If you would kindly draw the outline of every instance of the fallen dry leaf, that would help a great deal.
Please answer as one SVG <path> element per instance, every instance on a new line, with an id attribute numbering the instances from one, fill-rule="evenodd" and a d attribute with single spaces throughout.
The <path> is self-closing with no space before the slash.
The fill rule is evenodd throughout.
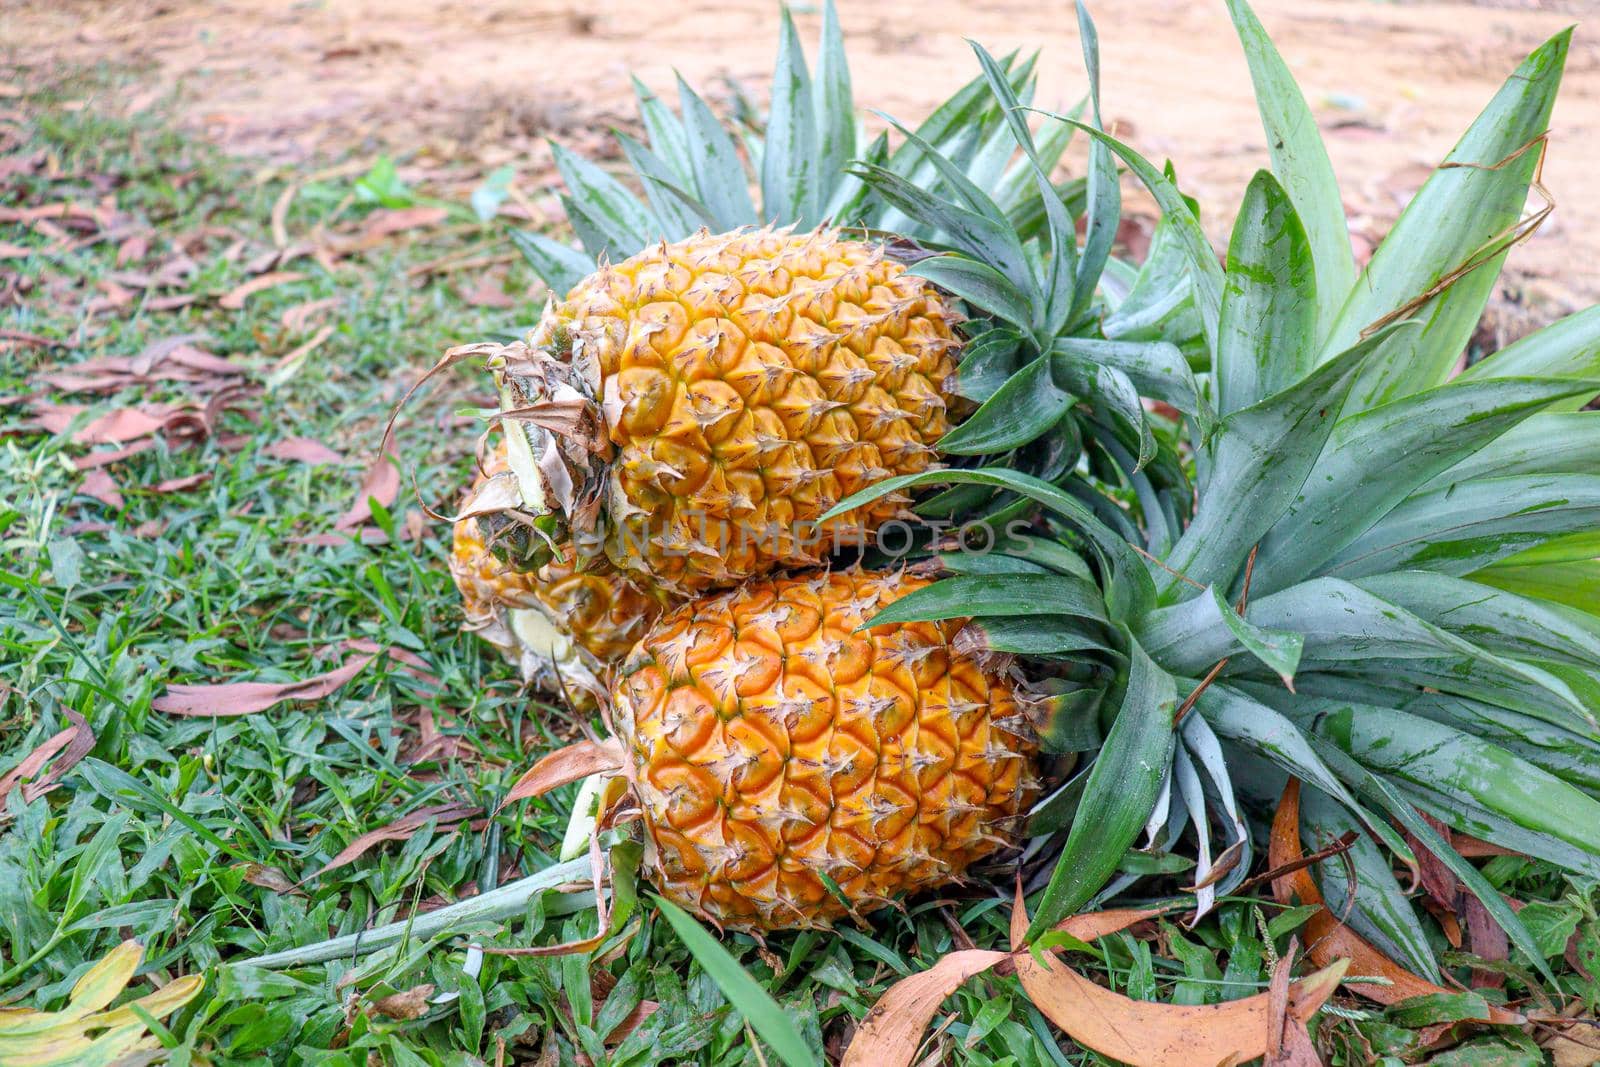
<path id="1" fill-rule="evenodd" d="M 64 713 L 70 725 L 47 739 L 0 780 L 0 812 L 4 809 L 9 794 L 20 785 L 24 799 L 31 801 L 53 789 L 71 768 L 92 750 L 96 738 L 86 722 L 76 711 L 65 709 Z M 43 775 L 39 774 L 48 763 L 51 767 Z"/>
<path id="2" fill-rule="evenodd" d="M 1270 1043 L 1271 993 L 1206 1005 L 1175 1005 L 1130 999 L 1094 983 L 1048 953 L 1041 962 L 1023 943 L 1029 921 L 1019 888 L 1010 926 L 1018 976 L 1033 1005 L 1078 1043 L 1134 1067 L 1193 1067 L 1198 1064 L 1240 1063 L 1264 1055 Z M 1301 1022 L 1313 1015 L 1337 988 L 1349 961 L 1343 959 L 1289 986 L 1287 1016 Z"/>
<path id="3" fill-rule="evenodd" d="M 242 870 L 243 878 L 248 883 L 280 893 L 300 893 L 284 873 L 276 868 L 252 862 L 235 864 L 235 870 Z"/>
<path id="4" fill-rule="evenodd" d="M 1289 904 L 1297 897 L 1302 904 L 1320 906 L 1307 921 L 1303 929 L 1309 958 L 1320 965 L 1337 958 L 1348 958 L 1352 974 L 1385 978 L 1388 984 L 1362 983 L 1351 987 L 1356 992 L 1381 1004 L 1392 1004 L 1416 996 L 1457 992 L 1433 983 L 1399 965 L 1343 923 L 1326 906 L 1320 891 L 1307 868 L 1297 868 L 1272 882 L 1274 896 L 1280 903 Z M 1290 866 L 1303 855 L 1300 833 L 1300 781 L 1291 777 L 1287 783 L 1270 830 L 1269 865 L 1275 869 Z M 1491 1005 L 1486 1021 L 1513 1024 L 1524 1021 L 1521 1015 Z"/>
<path id="5" fill-rule="evenodd" d="M 399 209 L 383 209 L 375 211 L 368 216 L 362 227 L 363 238 L 379 238 L 416 229 L 425 229 L 436 225 L 448 219 L 448 210 L 442 207 L 419 206 Z"/>
<path id="6" fill-rule="evenodd" d="M 385 508 L 392 506 L 400 489 L 400 478 L 397 459 L 392 450 L 380 455 L 368 468 L 356 500 L 344 514 L 335 522 L 334 530 L 350 530 L 367 522 L 372 516 L 372 499 Z"/>
<path id="7" fill-rule="evenodd" d="M 418 1019 L 427 1014 L 429 1010 L 429 1001 L 435 990 L 435 986 L 429 982 L 373 1001 L 372 1006 L 378 1013 L 393 1019 L 408 1021 Z"/>
<path id="8" fill-rule="evenodd" d="M 286 332 L 296 334 L 303 332 L 315 318 L 324 312 L 337 307 L 342 301 L 337 297 L 330 297 L 298 304 L 285 310 L 280 316 L 280 323 Z"/>
<path id="9" fill-rule="evenodd" d="M 211 472 L 203 471 L 192 475 L 166 480 L 156 484 L 151 490 L 155 493 L 162 494 L 182 491 L 208 482 L 212 476 Z"/>
<path id="10" fill-rule="evenodd" d="M 498 810 L 518 801 L 542 795 L 550 790 L 592 775 L 618 769 L 623 765 L 623 754 L 620 743 L 614 737 L 603 741 L 582 740 L 549 753 L 538 761 L 518 779 L 501 803 Z"/>
<path id="11" fill-rule="evenodd" d="M 0 259 L 16 259 L 25 258 L 33 254 L 35 250 L 28 247 L 8 242 L 0 241 Z"/>
<path id="12" fill-rule="evenodd" d="M 79 492 L 114 508 L 123 508 L 124 499 L 114 480 L 108 472 L 102 468 L 92 470 L 87 474 L 79 488 Z"/>
<path id="13" fill-rule="evenodd" d="M 308 877 L 307 881 L 354 861 L 379 843 L 407 840 L 430 821 L 436 821 L 441 829 L 456 825 L 482 813 L 481 807 L 463 803 L 449 803 L 419 809 L 383 827 L 360 834 L 321 868 Z"/>
<path id="14" fill-rule="evenodd" d="M 274 442 L 263 449 L 262 454 L 270 458 L 315 465 L 344 463 L 344 456 L 320 442 L 308 437 L 293 437 Z"/>
<path id="15" fill-rule="evenodd" d="M 518 301 L 504 290 L 504 278 L 491 273 L 486 273 L 470 288 L 458 290 L 462 300 L 471 306 L 501 309 L 508 309 L 517 305 Z"/>
<path id="16" fill-rule="evenodd" d="M 287 700 L 315 700 L 325 698 L 344 686 L 375 658 L 374 653 L 360 653 L 336 669 L 299 681 L 283 683 L 242 682 L 211 684 L 173 684 L 151 704 L 155 710 L 170 714 L 201 717 L 232 717 L 261 711 Z"/>
<path id="17" fill-rule="evenodd" d="M 304 280 L 304 273 L 289 271 L 274 271 L 257 277 L 236 287 L 218 299 L 218 306 L 228 310 L 241 310 L 251 295 L 281 285 Z"/>

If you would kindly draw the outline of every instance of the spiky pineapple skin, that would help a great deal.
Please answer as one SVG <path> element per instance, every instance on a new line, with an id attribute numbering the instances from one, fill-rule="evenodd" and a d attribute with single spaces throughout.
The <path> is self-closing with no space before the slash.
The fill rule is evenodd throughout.
<path id="1" fill-rule="evenodd" d="M 972 863 L 1015 841 L 1018 817 L 1035 795 L 1034 742 L 1015 687 L 1002 663 L 956 652 L 951 643 L 961 621 L 892 625 L 856 632 L 879 608 L 927 582 L 903 573 L 836 572 L 758 580 L 667 612 L 636 646 L 613 689 L 614 718 L 646 829 L 648 859 L 664 896 L 728 928 L 757 930 L 826 924 L 851 910 L 865 914 L 901 895 L 957 881 Z M 823 876 L 834 880 L 850 908 L 831 891 Z"/>
<path id="2" fill-rule="evenodd" d="M 522 570 L 494 556 L 476 519 L 468 516 L 453 523 L 450 569 L 461 596 L 467 628 L 476 631 L 513 663 L 521 663 L 527 650 L 505 618 L 507 609 L 537 610 L 595 661 L 590 667 L 607 668 L 621 660 L 660 612 L 661 603 L 606 566 L 603 560 L 580 560 L 569 546 L 560 558 L 534 571 Z M 507 468 L 503 443 L 487 455 L 475 487 L 488 477 Z"/>
<path id="3" fill-rule="evenodd" d="M 924 471 L 935 460 L 932 446 L 951 426 L 958 314 L 940 293 L 873 245 L 824 230 L 801 234 L 763 230 L 699 236 L 652 248 L 590 276 L 548 309 L 534 338 L 535 345 L 572 345 L 572 359 L 598 373 L 596 396 L 615 455 L 604 494 L 609 515 L 605 554 L 640 583 L 688 596 L 774 570 L 815 565 L 831 551 L 831 539 L 862 526 L 868 533 L 896 514 L 905 498 L 887 498 L 817 528 L 814 522 L 840 499 L 888 477 Z"/>

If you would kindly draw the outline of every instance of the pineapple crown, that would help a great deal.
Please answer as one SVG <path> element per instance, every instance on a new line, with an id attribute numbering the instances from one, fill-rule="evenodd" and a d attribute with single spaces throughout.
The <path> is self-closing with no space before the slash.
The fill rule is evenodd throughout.
<path id="1" fill-rule="evenodd" d="M 1168 414 L 1094 423 L 1072 475 L 1054 480 L 996 466 L 946 470 L 894 479 L 839 502 L 841 513 L 882 494 L 934 483 L 1004 492 L 1044 512 L 1033 532 L 986 556 L 946 555 L 951 576 L 890 605 L 872 623 L 967 617 L 990 648 L 1064 662 L 1044 733 L 1047 747 L 1088 755 L 1087 765 L 1031 813 L 1054 857 L 1029 936 L 1131 884 L 1150 859 L 1192 846 L 1193 894 L 1200 913 L 1243 881 L 1257 840 L 1245 813 L 1289 778 L 1309 784 L 1301 825 L 1321 838 L 1365 830 L 1354 858 L 1362 884 L 1381 887 L 1350 902 L 1349 923 L 1422 976 L 1440 974 L 1420 921 L 1392 876 L 1392 857 L 1414 867 L 1419 848 L 1440 857 L 1534 961 L 1542 959 L 1527 930 L 1449 838 L 1467 834 L 1594 878 L 1600 870 L 1600 538 L 1600 411 L 1581 410 L 1600 392 L 1600 307 L 1558 322 L 1455 374 L 1507 251 L 1548 213 L 1521 214 L 1537 174 L 1569 35 L 1559 34 L 1524 61 L 1424 186 L 1358 276 L 1331 167 L 1307 104 L 1244 0 L 1229 1 L 1254 77 L 1273 162 L 1247 188 L 1224 263 L 1219 263 L 1173 178 L 1092 124 L 1074 122 L 1148 188 L 1163 212 L 1147 261 L 1136 271 L 1112 262 L 1103 284 L 1105 344 L 1166 339 L 1189 357 L 1140 406 Z M 970 253 L 943 270 L 977 276 Z M 1192 479 L 1176 456 L 1184 444 L 1192 454 Z M 1049 396 L 1037 378 L 1022 392 Z M 1019 379 L 1001 374 L 997 397 Z"/>

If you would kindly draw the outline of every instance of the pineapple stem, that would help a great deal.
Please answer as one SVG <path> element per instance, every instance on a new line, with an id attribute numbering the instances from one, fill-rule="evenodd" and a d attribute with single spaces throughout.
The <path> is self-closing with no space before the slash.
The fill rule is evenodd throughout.
<path id="1" fill-rule="evenodd" d="M 243 961 L 243 965 L 266 969 L 286 969 L 313 965 L 348 956 L 354 957 L 379 951 L 411 938 L 429 938 L 469 924 L 501 921 L 522 915 L 535 896 L 571 882 L 589 882 L 591 871 L 590 861 L 584 857 L 556 865 L 522 879 L 422 915 L 361 932 Z M 550 902 L 545 913 L 552 916 L 571 914 L 594 907 L 594 889 L 588 888 L 581 891 L 565 893 Z"/>

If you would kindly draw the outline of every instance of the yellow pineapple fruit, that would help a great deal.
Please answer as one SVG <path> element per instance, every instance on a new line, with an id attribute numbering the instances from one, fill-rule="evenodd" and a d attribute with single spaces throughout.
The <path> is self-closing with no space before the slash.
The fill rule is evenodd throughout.
<path id="1" fill-rule="evenodd" d="M 476 516 L 467 515 L 454 523 L 450 569 L 462 598 L 466 629 L 476 632 L 521 669 L 525 680 L 539 688 L 571 696 L 581 704 L 591 704 L 595 694 L 603 693 L 609 668 L 626 654 L 660 610 L 660 604 L 604 564 L 604 560 L 589 560 L 581 570 L 576 554 L 568 547 L 560 560 L 553 560 L 534 571 L 521 570 L 493 555 Z M 506 467 L 503 441 L 489 456 L 469 498 Z"/>
<path id="2" fill-rule="evenodd" d="M 727 928 L 755 930 L 819 924 L 958 880 L 970 864 L 1014 842 L 1020 816 L 1034 797 L 1034 734 L 1004 657 L 959 651 L 953 640 L 963 621 L 905 623 L 857 630 L 882 607 L 927 582 L 909 574 L 848 571 L 760 580 L 674 608 L 659 619 L 622 666 L 612 696 L 621 767 L 646 828 L 646 865 L 664 896 Z"/>
<path id="3" fill-rule="evenodd" d="M 876 245 L 827 229 L 804 233 L 764 229 L 694 237 L 652 248 L 597 271 L 550 305 L 528 344 L 466 346 L 452 356 L 485 355 L 499 386 L 516 492 L 498 518 L 515 558 L 538 561 L 542 545 L 577 538 L 579 555 L 602 555 L 644 587 L 687 597 L 777 569 L 815 565 L 840 542 L 875 529 L 898 513 L 906 499 L 894 495 L 821 525 L 816 521 L 841 498 L 889 477 L 923 471 L 935 461 L 932 446 L 951 427 L 958 316 L 947 299 Z"/>

